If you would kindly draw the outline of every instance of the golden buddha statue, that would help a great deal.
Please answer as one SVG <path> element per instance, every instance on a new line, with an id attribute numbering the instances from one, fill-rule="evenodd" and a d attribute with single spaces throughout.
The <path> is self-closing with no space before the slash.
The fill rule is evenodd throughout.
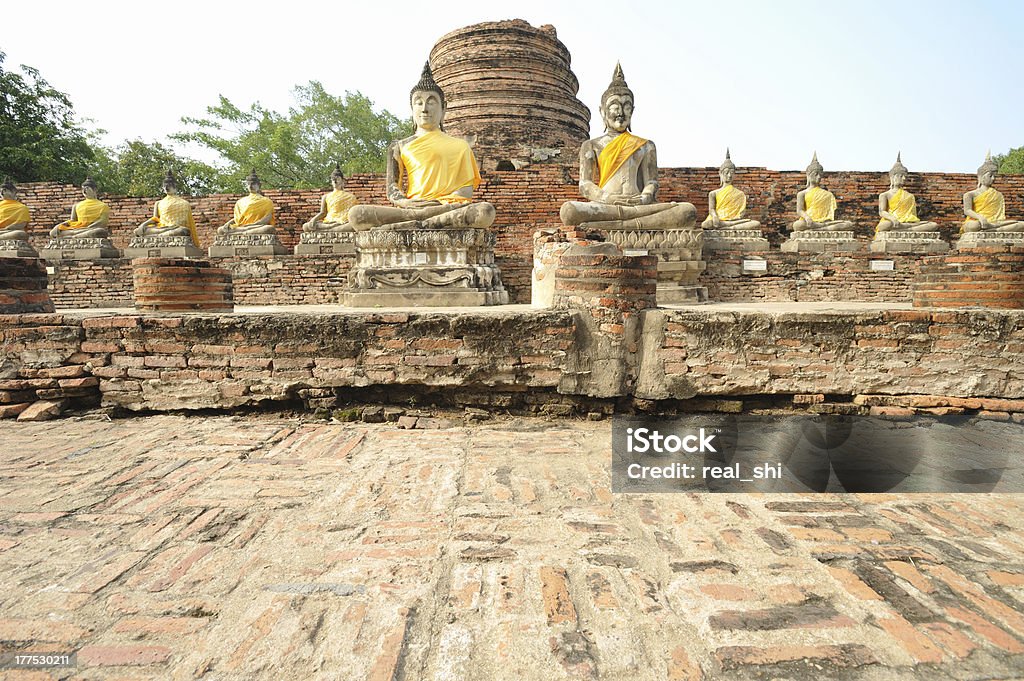
<path id="1" fill-rule="evenodd" d="M 746 209 L 746 196 L 743 192 L 732 185 L 735 175 L 736 167 L 731 160 L 728 148 L 725 158 L 719 169 L 721 184 L 720 188 L 709 193 L 709 214 L 701 226 L 705 229 L 759 230 L 761 226 L 760 222 L 744 217 Z"/>
<path id="2" fill-rule="evenodd" d="M 447 135 L 442 126 L 446 108 L 445 96 L 433 78 L 429 62 L 424 65 L 420 80 L 410 92 L 410 102 L 416 130 L 412 136 L 392 143 L 387 150 L 387 195 L 393 206 L 356 205 L 348 211 L 349 224 L 356 230 L 386 227 L 459 228 L 487 228 L 494 222 L 495 214 L 493 206 L 485 202 L 472 202 L 473 193 L 481 181 L 477 162 L 470 146 L 465 140 Z"/>
<path id="3" fill-rule="evenodd" d="M 354 231 L 348 219 L 350 209 L 356 205 L 357 201 L 355 196 L 344 190 L 345 184 L 345 176 L 337 163 L 330 177 L 333 191 L 322 196 L 319 213 L 303 225 L 303 231 L 310 232 L 349 232 Z"/>
<path id="4" fill-rule="evenodd" d="M 7 241 L 28 241 L 27 227 L 30 221 L 30 213 L 28 207 L 18 201 L 17 188 L 10 178 L 6 178 L 0 189 L 1 198 L 0 203 L 0 240 Z"/>
<path id="5" fill-rule="evenodd" d="M 254 168 L 250 174 L 245 178 L 244 185 L 249 193 L 235 203 L 232 219 L 218 229 L 219 234 L 275 234 L 274 207 L 273 202 L 261 194 L 261 182 Z"/>
<path id="6" fill-rule="evenodd" d="M 156 236 L 189 236 L 194 245 L 198 246 L 198 239 L 195 222 L 189 202 L 179 195 L 178 183 L 171 170 L 167 169 L 162 185 L 165 197 L 154 205 L 153 216 L 141 224 L 135 231 L 135 235 L 139 237 Z"/>
<path id="7" fill-rule="evenodd" d="M 933 222 L 920 220 L 917 214 L 915 196 L 903 188 L 905 184 L 909 173 L 906 167 L 901 163 L 901 156 L 898 152 L 896 162 L 889 171 L 890 179 L 890 189 L 879 196 L 879 210 L 880 220 L 876 228 L 876 233 L 904 231 L 919 232 L 938 232 L 939 226 Z"/>
<path id="8" fill-rule="evenodd" d="M 49 233 L 51 238 L 105 238 L 109 237 L 108 223 L 110 210 L 109 206 L 97 198 L 97 184 L 90 176 L 80 185 L 85 198 L 73 206 L 70 219 L 55 226 Z"/>
<path id="9" fill-rule="evenodd" d="M 961 228 L 964 233 L 985 231 L 986 232 L 1024 232 L 1024 222 L 1006 218 L 1004 196 L 992 186 L 999 168 L 988 153 L 983 164 L 978 168 L 978 188 L 964 194 L 963 203 L 966 219 Z"/>
<path id="10" fill-rule="evenodd" d="M 810 164 L 806 169 L 807 183 L 806 188 L 797 194 L 796 207 L 798 218 L 791 226 L 794 232 L 809 231 L 854 231 L 854 224 L 849 221 L 835 219 L 835 212 L 837 208 L 837 203 L 833 193 L 819 186 L 824 175 L 824 170 L 815 153 Z"/>

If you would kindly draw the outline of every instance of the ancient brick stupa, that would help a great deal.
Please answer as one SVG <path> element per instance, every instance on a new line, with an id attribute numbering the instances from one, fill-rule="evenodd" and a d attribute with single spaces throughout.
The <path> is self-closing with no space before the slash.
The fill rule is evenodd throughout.
<path id="1" fill-rule="evenodd" d="M 554 26 L 546 25 L 536 28 L 521 19 L 477 24 L 455 30 L 440 38 L 429 55 L 434 76 L 447 98 L 446 131 L 453 135 L 475 137 L 474 151 L 484 170 L 507 169 L 529 162 L 574 160 L 581 142 L 589 137 L 590 111 L 576 97 L 579 82 L 571 70 L 569 50 L 558 40 Z"/>

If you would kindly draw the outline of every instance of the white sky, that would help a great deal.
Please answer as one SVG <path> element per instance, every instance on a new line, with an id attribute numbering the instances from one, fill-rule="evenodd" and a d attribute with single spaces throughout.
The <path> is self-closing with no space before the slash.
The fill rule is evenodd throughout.
<path id="1" fill-rule="evenodd" d="M 989 148 L 996 154 L 1024 144 L 1024 1 L 808 2 L 797 0 L 713 2 L 565 2 L 522 0 L 512 3 L 343 2 L 325 4 L 294 0 L 283 2 L 79 2 L 18 2 L 7 5 L 0 49 L 7 53 L 7 69 L 23 63 L 36 67 L 51 84 L 69 94 L 80 116 L 109 131 L 107 143 L 136 138 L 166 142 L 165 135 L 182 130 L 181 116 L 199 116 L 223 94 L 244 107 L 256 100 L 282 112 L 291 104 L 294 85 L 319 79 L 330 92 L 359 91 L 400 116 L 408 116 L 408 92 L 435 41 L 450 30 L 481 21 L 522 18 L 537 26 L 550 22 L 572 54 L 572 68 L 581 83 L 579 98 L 593 111 L 592 134 L 598 134 L 597 101 L 619 59 L 637 100 L 633 131 L 658 143 L 660 166 L 718 166 L 727 144 L 737 165 L 803 170 L 815 149 L 826 170 L 888 170 L 898 149 L 910 171 L 974 172 Z"/>

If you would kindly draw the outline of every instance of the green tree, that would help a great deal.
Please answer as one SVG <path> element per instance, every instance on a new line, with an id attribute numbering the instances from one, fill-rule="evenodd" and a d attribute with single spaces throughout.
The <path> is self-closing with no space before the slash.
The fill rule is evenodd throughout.
<path id="1" fill-rule="evenodd" d="M 113 149 L 96 145 L 96 171 L 94 176 L 104 193 L 143 197 L 159 195 L 167 168 L 173 171 L 182 193 L 188 195 L 203 195 L 220 192 L 237 191 L 236 187 L 231 187 L 223 172 L 207 164 L 180 155 L 158 142 L 146 143 L 139 139 L 124 143 Z"/>
<path id="2" fill-rule="evenodd" d="M 50 181 L 79 182 L 85 178 L 94 157 L 85 132 L 75 119 L 72 103 L 66 94 L 55 89 L 33 68 L 22 65 L 19 73 L 4 68 L 5 53 L 0 52 L 0 160 L 0 175 L 9 175 L 18 182 Z"/>
<path id="3" fill-rule="evenodd" d="M 999 167 L 999 172 L 1009 174 L 1024 174 L 1024 147 L 1012 148 L 1006 153 L 995 156 L 993 160 Z"/>
<path id="4" fill-rule="evenodd" d="M 370 99 L 357 92 L 338 97 L 327 92 L 319 82 L 313 81 L 294 90 L 297 103 L 285 116 L 255 103 L 245 111 L 221 95 L 218 105 L 207 108 L 207 118 L 184 118 L 183 123 L 193 126 L 193 130 L 172 136 L 176 140 L 196 143 L 218 152 L 228 165 L 226 176 L 238 184 L 254 167 L 266 186 L 284 188 L 307 188 L 324 187 L 334 162 L 340 162 L 345 173 L 383 172 L 385 150 L 391 140 L 411 134 L 413 129 L 411 119 L 401 120 L 387 111 L 375 113 Z"/>

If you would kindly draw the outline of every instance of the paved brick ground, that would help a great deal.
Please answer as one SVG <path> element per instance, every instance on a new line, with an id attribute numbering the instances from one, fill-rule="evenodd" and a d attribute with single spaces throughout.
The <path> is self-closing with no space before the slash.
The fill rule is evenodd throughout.
<path id="1" fill-rule="evenodd" d="M 1024 498 L 1009 496 L 613 496 L 608 492 L 609 424 L 505 420 L 471 428 L 406 432 L 393 426 L 307 424 L 281 418 L 160 416 L 113 422 L 94 419 L 3 425 L 0 468 L 0 643 L 9 650 L 78 650 L 79 667 L 66 672 L 7 672 L 8 678 L 407 679 L 1006 679 L 1024 676 Z"/>

